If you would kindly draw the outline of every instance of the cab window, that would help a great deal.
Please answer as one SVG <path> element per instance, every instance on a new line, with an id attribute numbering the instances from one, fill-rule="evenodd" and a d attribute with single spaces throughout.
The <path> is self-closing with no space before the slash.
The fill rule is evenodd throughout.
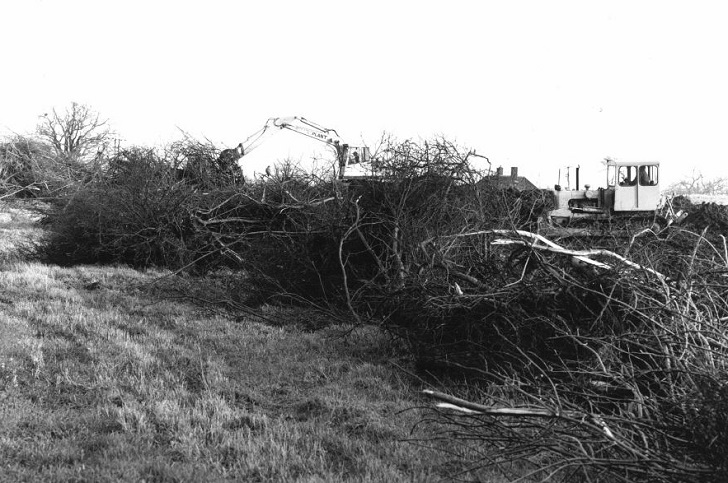
<path id="1" fill-rule="evenodd" d="M 619 166 L 618 177 L 620 187 L 621 186 L 633 186 L 637 184 L 637 178 L 636 180 L 637 172 L 637 168 L 634 166 Z"/>
<path id="2" fill-rule="evenodd" d="M 607 168 L 607 184 L 610 188 L 611 187 L 615 186 L 617 183 L 617 167 L 613 165 L 609 165 Z"/>
<path id="3" fill-rule="evenodd" d="M 658 181 L 658 167 L 654 165 L 639 166 L 639 182 L 640 186 L 653 186 L 657 185 Z"/>

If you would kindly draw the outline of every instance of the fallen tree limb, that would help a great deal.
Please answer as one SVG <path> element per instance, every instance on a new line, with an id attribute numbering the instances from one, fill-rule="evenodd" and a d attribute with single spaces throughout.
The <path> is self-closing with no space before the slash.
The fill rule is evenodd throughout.
<path id="1" fill-rule="evenodd" d="M 525 416 L 555 418 L 560 417 L 581 418 L 587 415 L 581 412 L 573 411 L 556 412 L 549 409 L 528 407 L 512 408 L 498 408 L 475 403 L 443 393 L 431 390 L 423 390 L 422 393 L 436 400 L 442 401 L 447 405 L 439 406 L 440 407 L 458 410 L 466 409 L 465 413 L 486 415 L 493 416 Z"/>
<path id="2" fill-rule="evenodd" d="M 652 269 L 633 262 L 618 254 L 608 250 L 576 250 L 566 249 L 541 235 L 521 230 L 508 230 L 495 229 L 491 230 L 483 230 L 446 236 L 441 239 L 453 239 L 471 236 L 488 235 L 500 235 L 508 237 L 518 236 L 518 237 L 530 239 L 530 244 L 524 240 L 502 239 L 495 240 L 491 243 L 496 245 L 513 244 L 518 244 L 540 250 L 574 257 L 578 261 L 603 269 L 614 270 L 614 266 L 589 258 L 596 256 L 602 256 L 612 258 L 629 267 L 647 272 L 652 274 L 663 280 L 667 278 L 665 275 Z M 422 244 L 423 247 L 433 239 L 429 239 Z"/>

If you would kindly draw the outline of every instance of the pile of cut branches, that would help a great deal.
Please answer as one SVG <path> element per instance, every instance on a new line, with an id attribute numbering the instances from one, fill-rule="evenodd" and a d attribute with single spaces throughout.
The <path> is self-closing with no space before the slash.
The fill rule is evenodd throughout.
<path id="1" fill-rule="evenodd" d="M 340 188 L 330 183 L 310 183 L 304 178 L 288 179 L 269 179 L 217 197 L 208 196 L 205 205 L 191 214 L 196 232 L 207 239 L 230 264 L 244 272 L 251 298 L 258 301 L 274 299 L 291 301 L 326 302 L 336 305 L 336 298 L 342 289 L 342 273 L 339 265 L 338 246 L 347 212 Z"/>
<path id="2" fill-rule="evenodd" d="M 547 480 L 555 476 L 632 481 L 723 481 L 728 474 L 728 421 L 725 397 L 728 393 L 728 345 L 724 334 L 728 316 L 728 256 L 702 235 L 675 229 L 659 238 L 650 233 L 632 240 L 632 250 L 639 263 L 607 249 L 571 250 L 529 233 L 492 230 L 456 234 L 427 242 L 431 259 L 439 261 L 439 284 L 422 287 L 420 301 L 391 315 L 393 325 L 410 337 L 419 354 L 433 363 L 458 368 L 472 380 L 483 380 L 481 388 L 468 387 L 463 401 L 440 394 L 431 394 L 441 400 L 440 419 L 448 437 L 469 445 L 474 441 L 497 448 L 498 461 L 473 461 L 476 465 L 518 461 L 530 464 L 535 475 Z M 472 263 L 471 253 L 479 247 L 489 272 Z M 689 250 L 684 249 L 688 239 L 693 240 Z M 422 307 L 415 316 L 413 306 Z"/>
<path id="3" fill-rule="evenodd" d="M 397 297 L 419 274 L 428 261 L 420 249 L 421 241 L 468 227 L 535 227 L 539 217 L 551 201 L 546 192 L 521 193 L 513 189 L 493 188 L 492 184 L 480 183 L 482 175 L 472 170 L 468 162 L 469 152 L 460 152 L 457 147 L 444 141 L 421 145 L 407 142 L 387 148 L 376 169 L 387 176 L 344 182 L 328 181 L 308 176 L 271 176 L 213 204 L 209 203 L 192 216 L 198 233 L 216 241 L 221 251 L 243 268 L 260 296 L 306 300 L 349 309 L 360 320 L 385 317 L 379 308 L 381 299 Z"/>
<path id="4" fill-rule="evenodd" d="M 409 145 L 402 164 L 387 181 L 364 185 L 361 197 L 349 198 L 355 213 L 339 244 L 346 302 L 357 318 L 374 320 L 408 342 L 421 369 L 463 374 L 469 382 L 463 395 L 476 398 L 480 413 L 440 413 L 456 422 L 448 437 L 462 438 L 463 442 L 491 443 L 503 457 L 499 462 L 529 462 L 540 477 L 579 475 L 583 478 L 611 477 L 625 481 L 657 479 L 669 481 L 725 479 L 728 474 L 728 422 L 724 400 L 727 384 L 728 345 L 724 337 L 728 314 L 728 250 L 713 221 L 698 233 L 674 226 L 658 234 L 642 227 L 627 235 L 568 240 L 559 245 L 537 234 L 538 218 L 549 205 L 546 193 L 519 193 L 512 199 L 508 190 L 487 189 L 462 166 L 468 157 L 447 144 L 413 154 Z M 361 239 L 368 271 L 362 270 L 346 250 L 346 241 Z M 483 409 L 520 409 L 523 414 L 496 417 Z M 425 160 L 405 169 L 411 158 Z"/>

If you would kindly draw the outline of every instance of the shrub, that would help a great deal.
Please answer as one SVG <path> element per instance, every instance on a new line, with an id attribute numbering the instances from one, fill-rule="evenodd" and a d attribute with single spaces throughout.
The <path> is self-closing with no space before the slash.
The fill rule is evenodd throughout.
<path id="1" fill-rule="evenodd" d="M 148 149 L 132 148 L 120 152 L 110 160 L 108 170 L 105 175 L 88 183 L 84 188 L 68 196 L 58 198 L 53 209 L 44 219 L 50 233 L 38 250 L 43 258 L 51 262 L 61 264 L 90 263 L 125 263 L 139 267 L 154 265 L 177 267 L 190 262 L 195 255 L 194 238 L 189 213 L 196 204 L 197 192 L 189 184 L 178 182 L 167 161 Z"/>

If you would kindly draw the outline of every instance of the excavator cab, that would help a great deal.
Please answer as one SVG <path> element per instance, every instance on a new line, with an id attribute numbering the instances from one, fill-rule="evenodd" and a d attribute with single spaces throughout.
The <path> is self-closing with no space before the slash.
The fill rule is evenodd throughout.
<path id="1" fill-rule="evenodd" d="M 660 202 L 659 175 L 659 162 L 620 162 L 609 160 L 607 175 L 608 187 L 614 190 L 614 198 L 613 211 L 618 212 L 643 211 L 654 211 Z"/>
<path id="2" fill-rule="evenodd" d="M 361 164 L 371 162 L 371 154 L 369 148 L 365 146 L 361 147 L 356 147 L 343 144 L 345 145 L 337 145 L 337 153 L 339 157 L 340 178 L 359 178 L 367 174 Z"/>

